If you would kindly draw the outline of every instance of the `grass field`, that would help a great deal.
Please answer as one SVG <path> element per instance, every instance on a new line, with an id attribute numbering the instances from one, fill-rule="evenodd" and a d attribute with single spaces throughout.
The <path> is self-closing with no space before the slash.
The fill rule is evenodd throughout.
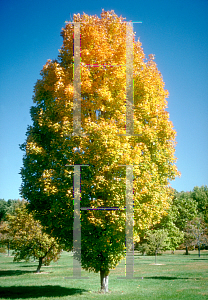
<path id="1" fill-rule="evenodd" d="M 160 299 L 158 300 L 185 299 L 193 300 L 202 299 L 208 299 L 208 251 L 203 250 L 199 259 L 196 251 L 191 251 L 189 256 L 183 255 L 184 251 L 177 251 L 174 255 L 168 252 L 158 257 L 157 261 L 158 265 L 154 265 L 154 257 L 148 256 L 135 255 L 134 266 L 134 276 L 140 278 L 130 280 L 117 278 L 125 275 L 125 259 L 120 263 L 115 270 L 112 270 L 109 277 L 109 294 L 102 294 L 99 292 L 100 286 L 100 279 L 98 274 L 82 271 L 82 276 L 88 276 L 89 279 L 65 279 L 73 274 L 73 262 L 71 253 L 63 252 L 59 261 L 53 263 L 48 267 L 42 267 L 40 275 L 33 272 L 37 269 L 37 262 L 24 263 L 26 262 L 13 263 L 13 258 L 4 254 L 0 254 L 0 299 L 42 299 L 40 300 L 51 299 L 67 300 L 76 299 L 142 299 L 149 300 Z"/>

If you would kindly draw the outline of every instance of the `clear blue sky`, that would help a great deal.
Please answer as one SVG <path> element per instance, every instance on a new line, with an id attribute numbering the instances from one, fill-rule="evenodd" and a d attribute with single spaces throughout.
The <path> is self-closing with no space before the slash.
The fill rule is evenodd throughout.
<path id="1" fill-rule="evenodd" d="M 102 8 L 109 10 L 113 9 L 117 15 L 125 17 L 127 21 L 142 21 L 142 24 L 134 24 L 134 30 L 142 43 L 145 55 L 155 54 L 155 60 L 166 84 L 165 88 L 169 90 L 168 109 L 172 121 L 177 132 L 177 142 L 176 153 L 178 170 L 182 173 L 181 178 L 171 182 L 172 187 L 179 191 L 190 191 L 195 186 L 208 185 L 208 49 L 208 0 L 176 0 L 172 1 L 162 0 L 123 1 L 105 0 L 93 1 L 47 0 L 0 0 L 0 32 L 1 36 L 0 51 L 0 197 L 6 200 L 19 198 L 19 188 L 22 180 L 19 174 L 22 163 L 23 154 L 19 149 L 18 145 L 24 142 L 27 125 L 31 124 L 29 109 L 33 104 L 32 100 L 33 88 L 36 81 L 40 77 L 39 72 L 48 59 L 55 59 L 62 44 L 60 32 L 66 21 L 71 21 L 74 13 L 83 13 L 100 15 Z"/>

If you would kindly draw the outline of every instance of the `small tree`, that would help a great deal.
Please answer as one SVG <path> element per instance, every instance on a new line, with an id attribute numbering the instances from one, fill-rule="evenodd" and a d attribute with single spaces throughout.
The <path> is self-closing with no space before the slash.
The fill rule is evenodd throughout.
<path id="1" fill-rule="evenodd" d="M 161 223 L 156 224 L 152 229 L 158 230 L 165 229 L 168 234 L 169 245 L 169 249 L 173 251 L 183 242 L 184 238 L 184 234 L 176 225 L 177 220 L 179 216 L 179 212 L 177 206 L 174 204 L 173 199 L 175 199 L 175 195 L 172 197 L 170 197 L 169 202 L 170 202 L 170 206 L 166 212 L 166 214 L 164 214 L 160 222 Z"/>
<path id="2" fill-rule="evenodd" d="M 10 246 L 12 238 L 12 237 L 9 233 L 8 222 L 4 221 L 1 221 L 0 226 L 0 246 L 6 247 L 4 246 L 7 245 L 8 255 L 9 257 L 10 253 Z M 1 247 L 2 250 L 5 254 L 6 250 L 5 249 Z"/>
<path id="3" fill-rule="evenodd" d="M 22 201 L 19 199 L 10 199 L 7 201 L 3 200 L 5 199 L 0 199 L 0 215 L 1 219 L 0 228 L 0 240 L 1 244 L 7 245 L 8 255 L 9 257 L 10 253 L 10 245 L 12 240 L 12 236 L 9 231 L 8 224 L 7 215 L 15 215 L 15 209 L 19 207 L 20 209 L 24 203 L 24 201 Z"/>
<path id="4" fill-rule="evenodd" d="M 47 234 L 43 232 L 43 228 L 39 221 L 34 220 L 33 215 L 26 210 L 26 204 L 23 200 L 21 207 L 17 207 L 15 210 L 14 215 L 7 215 L 8 227 L 9 236 L 12 237 L 11 244 L 13 250 L 14 257 L 14 261 L 18 261 L 23 260 L 29 261 L 31 257 L 39 260 L 39 263 L 36 272 L 40 272 L 42 264 L 49 265 L 52 260 L 56 261 L 59 257 L 61 250 L 61 246 L 59 246 L 55 238 L 51 237 Z M 4 241 L 7 242 L 8 237 L 6 237 Z"/>
<path id="5" fill-rule="evenodd" d="M 146 250 L 147 254 L 152 255 L 154 254 L 155 256 L 155 265 L 156 263 L 157 257 L 157 253 L 162 252 L 168 249 L 169 242 L 168 239 L 168 232 L 163 229 L 159 230 L 155 230 L 147 233 L 147 239 Z"/>

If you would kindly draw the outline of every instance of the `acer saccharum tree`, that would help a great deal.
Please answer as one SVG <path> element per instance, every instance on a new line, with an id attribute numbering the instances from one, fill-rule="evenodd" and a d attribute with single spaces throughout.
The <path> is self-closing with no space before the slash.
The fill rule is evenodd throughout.
<path id="1" fill-rule="evenodd" d="M 108 276 L 110 272 L 126 254 L 125 234 L 126 222 L 126 181 L 128 170 L 126 166 L 130 166 L 133 173 L 133 198 L 134 220 L 131 214 L 134 241 L 138 241 L 142 230 L 148 229 L 150 225 L 158 223 L 168 207 L 168 200 L 171 196 L 169 182 L 179 175 L 176 165 L 175 150 L 175 131 L 166 110 L 168 93 L 164 88 L 162 76 L 158 70 L 152 54 L 146 60 L 140 41 L 136 41 L 133 31 L 128 31 L 127 22 L 112 11 L 102 11 L 101 17 L 77 14 L 73 16 L 73 22 L 67 22 L 62 32 L 63 44 L 56 59 L 47 61 L 41 72 L 41 78 L 35 83 L 33 102 L 30 112 L 33 124 L 29 126 L 26 134 L 27 138 L 21 149 L 25 152 L 21 171 L 22 181 L 21 194 L 29 203 L 29 208 L 50 234 L 56 237 L 69 250 L 73 249 L 73 225 L 74 207 L 73 182 L 75 165 L 84 165 L 80 170 L 81 178 L 80 207 L 92 209 L 80 210 L 81 230 L 81 265 L 83 269 L 101 273 L 101 289 L 108 292 Z M 75 74 L 75 26 L 80 23 L 80 57 L 79 62 L 80 76 Z M 74 114 L 76 110 L 74 96 L 79 88 L 81 97 L 80 122 L 79 130 L 75 133 L 75 121 Z M 132 41 L 131 67 L 127 62 L 127 44 L 128 40 Z M 127 74 L 132 69 L 132 85 L 127 82 Z M 76 88 L 74 82 L 80 78 L 80 86 Z M 128 95 L 133 96 L 133 104 L 129 103 Z"/>

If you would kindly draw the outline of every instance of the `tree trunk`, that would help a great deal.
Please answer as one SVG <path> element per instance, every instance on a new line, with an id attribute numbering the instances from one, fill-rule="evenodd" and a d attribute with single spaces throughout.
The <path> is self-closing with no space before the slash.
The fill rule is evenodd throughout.
<path id="1" fill-rule="evenodd" d="M 200 244 L 198 247 L 198 255 L 200 258 Z"/>
<path id="2" fill-rule="evenodd" d="M 8 242 L 8 256 L 10 256 L 10 242 Z"/>
<path id="3" fill-rule="evenodd" d="M 109 272 L 101 270 L 100 269 L 100 273 L 101 287 L 101 291 L 105 293 L 109 292 L 108 291 L 108 278 Z"/>
<path id="4" fill-rule="evenodd" d="M 155 253 L 155 263 L 156 265 L 157 255 L 157 250 Z"/>
<path id="5" fill-rule="evenodd" d="M 43 259 L 42 257 L 39 257 L 39 264 L 37 268 L 36 273 L 39 273 L 42 265 Z"/>
<path id="6" fill-rule="evenodd" d="M 186 246 L 186 250 L 185 255 L 186 255 L 190 254 L 188 252 L 188 246 Z"/>

